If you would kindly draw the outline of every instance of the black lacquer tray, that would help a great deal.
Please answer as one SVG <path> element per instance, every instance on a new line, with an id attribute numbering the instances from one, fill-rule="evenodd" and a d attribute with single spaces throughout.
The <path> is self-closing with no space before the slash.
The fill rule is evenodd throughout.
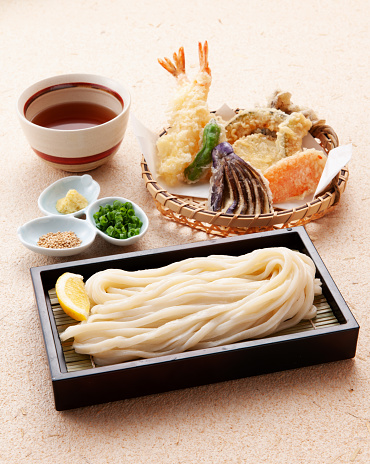
<path id="1" fill-rule="evenodd" d="M 56 410 L 63 410 L 218 382 L 351 358 L 355 356 L 359 327 L 304 228 L 300 226 L 285 229 L 225 238 L 170 247 L 116 255 L 33 268 L 31 274 L 48 358 Z M 95 367 L 88 357 L 81 357 L 73 352 L 71 346 L 60 342 L 59 333 L 68 323 L 58 312 L 51 292 L 58 277 L 66 271 L 83 275 L 85 280 L 96 272 L 108 268 L 118 268 L 134 270 L 158 267 L 186 258 L 219 254 L 241 255 L 257 248 L 283 246 L 303 252 L 312 257 L 317 269 L 317 276 L 322 280 L 323 296 L 318 302 L 318 315 L 313 321 L 304 321 L 294 328 L 263 339 L 245 341 L 223 346 L 149 359 L 136 360 L 110 366 Z"/>

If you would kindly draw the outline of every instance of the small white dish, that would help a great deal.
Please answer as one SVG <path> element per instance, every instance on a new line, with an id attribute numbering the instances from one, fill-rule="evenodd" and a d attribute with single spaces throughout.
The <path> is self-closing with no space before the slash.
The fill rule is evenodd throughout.
<path id="1" fill-rule="evenodd" d="M 62 257 L 75 255 L 81 253 L 91 246 L 96 236 L 97 229 L 92 227 L 88 221 L 83 220 L 72 217 L 50 216 L 46 216 L 29 221 L 17 230 L 18 237 L 25 247 L 36 253 L 42 254 L 47 256 Z M 82 241 L 81 245 L 71 248 L 46 248 L 36 245 L 40 237 L 50 232 L 54 233 L 58 232 L 73 231 Z"/>
<path id="2" fill-rule="evenodd" d="M 57 215 L 65 217 L 72 216 L 79 217 L 85 214 L 87 207 L 74 213 L 66 214 L 59 213 L 56 208 L 56 204 L 58 200 L 65 197 L 70 189 L 75 189 L 76 191 L 87 199 L 89 205 L 94 202 L 98 198 L 100 191 L 100 186 L 88 173 L 81 176 L 70 176 L 58 180 L 44 190 L 39 197 L 38 202 L 39 208 L 44 215 Z"/>
<path id="3" fill-rule="evenodd" d="M 136 204 L 132 201 L 128 199 L 121 197 L 105 197 L 97 200 L 89 206 L 86 211 L 86 218 L 88 222 L 92 225 L 100 236 L 105 240 L 115 245 L 120 246 L 126 246 L 131 245 L 135 243 L 141 239 L 147 231 L 149 223 L 148 218 L 143 210 Z M 97 212 L 98 212 L 101 206 L 112 205 L 117 200 L 123 203 L 130 202 L 132 205 L 136 216 L 141 220 L 142 224 L 140 234 L 126 239 L 119 239 L 111 237 L 102 231 L 97 229 L 94 217 L 92 216 Z"/>

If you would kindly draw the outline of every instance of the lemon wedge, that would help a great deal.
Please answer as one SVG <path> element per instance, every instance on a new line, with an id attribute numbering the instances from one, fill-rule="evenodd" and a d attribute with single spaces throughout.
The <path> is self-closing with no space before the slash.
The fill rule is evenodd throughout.
<path id="1" fill-rule="evenodd" d="M 90 309 L 90 301 L 86 291 L 82 276 L 77 274 L 66 272 L 59 277 L 55 286 L 56 294 L 60 305 L 66 314 L 78 321 L 83 321 L 87 319 Z"/>

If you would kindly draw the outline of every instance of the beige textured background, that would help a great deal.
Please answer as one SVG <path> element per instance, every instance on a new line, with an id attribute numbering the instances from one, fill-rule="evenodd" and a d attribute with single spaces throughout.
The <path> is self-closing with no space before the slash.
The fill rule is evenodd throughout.
<path id="1" fill-rule="evenodd" d="M 1 0 L 0 5 L 0 90 L 1 222 L 0 391 L 0 463 L 155 463 L 310 464 L 370 463 L 370 429 L 369 386 L 370 369 L 369 304 L 369 82 L 369 0 L 262 1 L 240 0 L 231 1 L 67 0 Z M 37 197 L 46 186 L 67 174 L 47 166 L 32 153 L 20 129 L 15 112 L 16 99 L 22 90 L 35 81 L 52 75 L 71 72 L 88 72 L 106 75 L 130 86 L 135 115 L 153 129 L 163 127 L 172 79 L 157 63 L 157 57 L 168 56 L 181 45 L 185 46 L 189 73 L 195 73 L 197 65 L 197 41 L 209 40 L 213 82 L 209 98 L 210 107 L 217 108 L 224 100 L 231 106 L 246 106 L 261 102 L 278 87 L 291 92 L 295 102 L 312 107 L 334 127 L 342 144 L 353 143 L 353 156 L 348 187 L 338 208 L 321 220 L 307 226 L 307 230 L 347 302 L 361 326 L 357 357 L 351 360 L 91 407 L 62 413 L 55 411 L 46 356 L 29 273 L 29 267 L 55 263 L 59 260 L 33 254 L 21 245 L 16 236 L 17 226 L 38 216 Z M 101 196 L 123 195 L 142 205 L 150 219 L 150 230 L 143 241 L 129 251 L 205 240 L 206 236 L 167 222 L 156 211 L 141 179 L 139 149 L 130 127 L 124 142 L 113 161 L 91 173 L 101 185 Z M 122 252 L 97 238 L 93 249 L 76 258 L 81 259 Z"/>

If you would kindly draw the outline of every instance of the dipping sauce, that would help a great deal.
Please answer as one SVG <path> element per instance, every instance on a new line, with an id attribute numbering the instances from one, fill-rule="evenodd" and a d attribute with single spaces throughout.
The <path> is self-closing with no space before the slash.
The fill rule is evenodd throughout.
<path id="1" fill-rule="evenodd" d="M 104 106 L 88 102 L 67 102 L 55 105 L 45 109 L 36 114 L 31 120 L 31 122 L 37 125 L 58 130 L 75 130 L 88 128 L 103 124 L 118 116 L 113 110 Z"/>

